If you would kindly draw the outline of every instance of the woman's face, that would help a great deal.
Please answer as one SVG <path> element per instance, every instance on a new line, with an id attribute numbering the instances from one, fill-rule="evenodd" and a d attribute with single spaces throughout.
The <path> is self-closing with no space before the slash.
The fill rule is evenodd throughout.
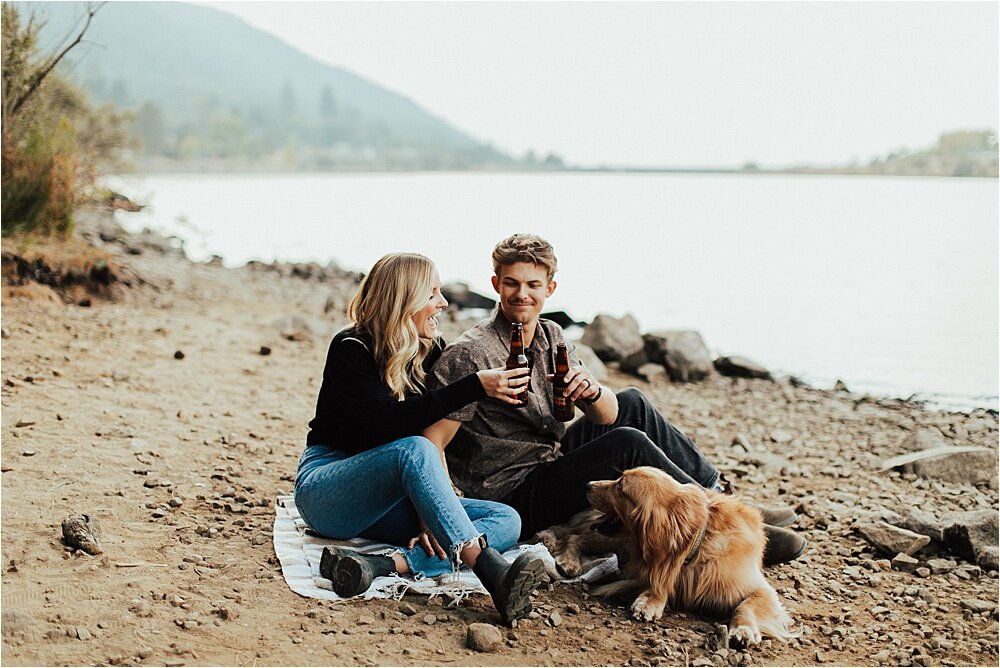
<path id="1" fill-rule="evenodd" d="M 438 272 L 434 269 L 432 277 L 432 290 L 424 306 L 412 317 L 418 333 L 421 338 L 432 339 L 436 337 L 438 332 L 437 314 L 444 310 L 448 303 L 441 293 L 441 286 Z"/>

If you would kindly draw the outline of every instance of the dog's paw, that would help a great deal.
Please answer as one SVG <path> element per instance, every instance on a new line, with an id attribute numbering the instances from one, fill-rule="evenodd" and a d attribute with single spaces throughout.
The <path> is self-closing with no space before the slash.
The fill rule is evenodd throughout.
<path id="1" fill-rule="evenodd" d="M 742 648 L 761 643 L 762 636 L 758 629 L 744 625 L 732 627 L 729 631 L 730 643 Z"/>
<path id="2" fill-rule="evenodd" d="M 635 619 L 642 621 L 653 621 L 660 618 L 664 611 L 664 602 L 655 601 L 649 592 L 643 592 L 636 598 L 631 607 Z"/>

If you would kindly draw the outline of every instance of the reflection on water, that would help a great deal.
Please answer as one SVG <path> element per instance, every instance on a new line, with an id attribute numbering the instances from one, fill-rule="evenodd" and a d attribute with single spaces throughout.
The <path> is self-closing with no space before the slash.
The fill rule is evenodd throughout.
<path id="1" fill-rule="evenodd" d="M 553 242 L 559 258 L 558 288 L 546 306 L 585 320 L 598 312 L 635 314 L 644 330 L 696 327 L 718 353 L 739 353 L 823 387 L 842 377 L 851 389 L 884 395 L 933 397 L 946 404 L 997 407 L 998 331 L 998 188 L 996 179 L 926 179 L 808 176 L 416 173 L 412 174 L 153 175 L 116 180 L 113 185 L 152 204 L 141 214 L 119 214 L 128 226 L 150 225 L 182 236 L 195 259 L 218 253 L 232 266 L 251 259 L 332 260 L 363 271 L 386 251 L 407 250 L 424 253 L 437 261 L 443 280 L 464 280 L 488 294 L 492 245 L 510 233 L 537 232 Z"/>

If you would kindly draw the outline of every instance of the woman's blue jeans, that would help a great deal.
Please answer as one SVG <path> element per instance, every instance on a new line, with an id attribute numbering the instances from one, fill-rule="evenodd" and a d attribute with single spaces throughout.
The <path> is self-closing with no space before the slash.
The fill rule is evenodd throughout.
<path id="1" fill-rule="evenodd" d="M 452 571 L 459 563 L 458 555 L 465 545 L 484 534 L 490 546 L 502 552 L 515 545 L 521 530 L 521 518 L 513 508 L 498 502 L 460 498 L 455 495 L 436 446 L 423 436 L 406 437 L 354 455 L 319 445 L 307 446 L 299 461 L 295 484 L 295 501 L 302 518 L 313 531 L 330 538 L 350 539 L 358 536 L 399 546 L 412 574 L 431 577 Z M 419 544 L 410 550 L 404 547 L 419 531 L 420 517 L 452 560 L 428 555 Z"/>

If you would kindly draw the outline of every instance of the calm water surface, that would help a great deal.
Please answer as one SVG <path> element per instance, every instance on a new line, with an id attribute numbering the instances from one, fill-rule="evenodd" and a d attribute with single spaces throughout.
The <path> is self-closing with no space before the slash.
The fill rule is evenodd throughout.
<path id="1" fill-rule="evenodd" d="M 907 178 L 735 175 L 493 174 L 437 174 L 143 175 L 113 180 L 112 185 L 151 204 L 142 214 L 118 214 L 127 227 L 150 226 L 185 238 L 189 254 L 197 260 L 219 253 L 230 266 L 257 259 L 334 261 L 364 271 L 384 252 L 412 249 L 436 260 L 443 280 L 464 280 L 481 292 L 489 293 L 490 251 L 497 241 L 513 232 L 534 231 L 554 243 L 560 262 L 557 290 L 547 305 L 586 320 L 599 312 L 636 315 L 644 331 L 660 328 L 695 328 L 718 353 L 747 355 L 780 372 L 793 373 L 821 387 L 842 378 L 851 389 L 904 397 L 917 394 L 945 405 L 998 407 L 998 183 L 996 179 L 911 179 Z"/>

